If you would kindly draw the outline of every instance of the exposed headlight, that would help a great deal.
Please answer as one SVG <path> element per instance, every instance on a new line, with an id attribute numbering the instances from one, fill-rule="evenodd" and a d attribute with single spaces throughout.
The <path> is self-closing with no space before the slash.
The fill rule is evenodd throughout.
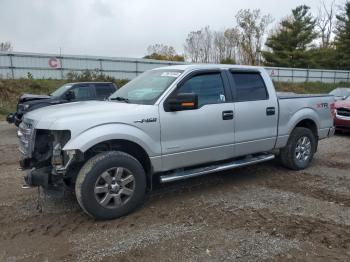
<path id="1" fill-rule="evenodd" d="M 66 152 L 69 157 L 73 157 L 76 153 L 76 150 L 66 150 Z"/>
<path id="2" fill-rule="evenodd" d="M 30 107 L 30 105 L 28 104 L 19 104 L 17 108 L 18 113 L 22 114 L 23 113 L 29 109 Z"/>
<path id="3" fill-rule="evenodd" d="M 52 153 L 52 157 L 51 161 L 54 166 L 60 166 L 64 163 L 63 162 L 61 151 L 61 145 L 58 143 L 54 145 Z"/>
<path id="4" fill-rule="evenodd" d="M 24 135 L 23 134 L 22 131 L 18 129 L 17 132 L 17 137 L 20 138 Z"/>

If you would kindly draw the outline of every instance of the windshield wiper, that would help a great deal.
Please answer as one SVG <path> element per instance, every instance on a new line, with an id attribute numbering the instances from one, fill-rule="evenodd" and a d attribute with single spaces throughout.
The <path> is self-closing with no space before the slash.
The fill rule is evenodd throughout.
<path id="1" fill-rule="evenodd" d="M 129 103 L 129 99 L 128 98 L 120 97 L 114 97 L 109 99 L 112 101 L 115 100 L 119 101 L 123 101 L 124 102 Z"/>

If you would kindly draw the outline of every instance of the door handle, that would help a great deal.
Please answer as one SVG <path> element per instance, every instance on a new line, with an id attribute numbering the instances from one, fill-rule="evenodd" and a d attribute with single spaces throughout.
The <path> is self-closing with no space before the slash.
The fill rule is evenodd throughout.
<path id="1" fill-rule="evenodd" d="M 276 112 L 275 107 L 267 107 L 266 110 L 266 115 L 269 115 L 267 116 L 271 115 L 275 115 L 275 110 Z"/>
<path id="2" fill-rule="evenodd" d="M 234 115 L 233 111 L 223 111 L 222 114 L 222 119 L 225 120 L 229 120 L 233 119 Z"/>

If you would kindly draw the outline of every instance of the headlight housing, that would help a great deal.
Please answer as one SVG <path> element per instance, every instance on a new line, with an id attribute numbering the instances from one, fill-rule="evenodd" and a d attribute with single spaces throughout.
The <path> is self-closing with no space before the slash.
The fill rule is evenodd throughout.
<path id="1" fill-rule="evenodd" d="M 19 104 L 17 108 L 17 113 L 22 114 L 27 111 L 30 107 L 30 105 L 28 104 Z"/>

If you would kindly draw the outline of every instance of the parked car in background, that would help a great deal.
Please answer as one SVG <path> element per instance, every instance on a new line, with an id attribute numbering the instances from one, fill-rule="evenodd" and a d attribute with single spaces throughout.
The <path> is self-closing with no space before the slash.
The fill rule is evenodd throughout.
<path id="1" fill-rule="evenodd" d="M 336 130 L 345 132 L 349 132 L 350 130 L 350 96 L 349 96 L 344 100 L 340 100 L 335 103 L 336 113 L 334 123 Z"/>
<path id="2" fill-rule="evenodd" d="M 72 103 L 68 105 L 58 105 L 36 110 L 25 115 L 18 131 L 20 141 L 21 167 L 28 171 L 25 179 L 26 183 L 25 187 L 40 186 L 46 189 L 61 190 L 64 184 L 75 190 L 78 203 L 87 214 L 99 219 L 108 219 L 115 218 L 128 214 L 144 201 L 146 190 L 151 190 L 153 179 L 159 179 L 163 183 L 185 179 L 214 172 L 255 164 L 273 159 L 277 150 L 281 161 L 285 167 L 295 170 L 302 170 L 309 166 L 317 149 L 318 141 L 334 134 L 333 118 L 334 110 L 334 97 L 330 95 L 302 95 L 292 94 L 276 95 L 273 83 L 264 68 L 256 67 L 218 65 L 179 65 L 149 70 L 117 90 L 107 101 L 97 101 Z"/>
<path id="3" fill-rule="evenodd" d="M 72 102 L 91 100 L 104 100 L 117 90 L 117 88 L 113 83 L 109 82 L 81 82 L 77 83 L 68 83 L 60 87 L 55 91 L 48 95 L 44 95 L 24 94 L 20 97 L 16 108 L 16 112 L 10 113 L 7 117 L 7 122 L 11 124 L 13 123 L 17 126 L 21 123 L 23 115 L 28 112 L 40 108 L 48 106 Z"/>
<path id="4" fill-rule="evenodd" d="M 343 100 L 350 96 L 350 88 L 344 87 L 346 88 L 337 88 L 331 91 L 329 94 L 334 96 L 336 101 L 341 100 Z"/>

